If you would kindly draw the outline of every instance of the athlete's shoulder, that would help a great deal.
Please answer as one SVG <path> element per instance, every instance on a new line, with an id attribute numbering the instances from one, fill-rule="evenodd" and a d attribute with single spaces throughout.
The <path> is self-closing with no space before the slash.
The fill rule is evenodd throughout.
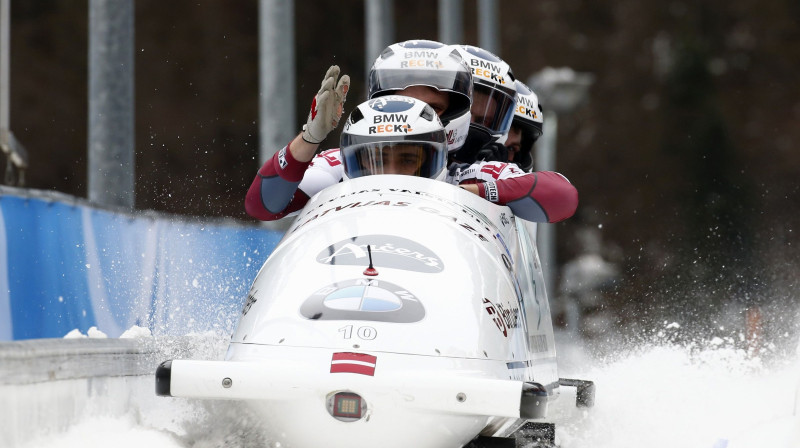
<path id="1" fill-rule="evenodd" d="M 333 148 L 322 152 L 315 156 L 305 173 L 301 182 L 299 188 L 310 197 L 322 190 L 341 181 L 344 175 L 344 169 L 338 148 Z"/>
<path id="2" fill-rule="evenodd" d="M 314 157 L 311 162 L 309 166 L 316 167 L 340 167 L 342 164 L 341 158 L 341 154 L 339 148 L 333 148 L 321 152 Z"/>

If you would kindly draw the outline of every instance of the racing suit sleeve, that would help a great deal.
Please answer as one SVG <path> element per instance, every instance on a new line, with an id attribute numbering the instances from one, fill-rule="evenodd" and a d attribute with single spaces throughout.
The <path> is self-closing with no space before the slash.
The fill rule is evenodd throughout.
<path id="1" fill-rule="evenodd" d="M 249 215 L 264 221 L 276 220 L 302 208 L 308 202 L 309 196 L 298 188 L 304 174 L 310 163 L 297 161 L 292 155 L 288 144 L 266 162 L 259 170 L 246 195 L 245 202 L 245 209 Z"/>
<path id="2" fill-rule="evenodd" d="M 478 194 L 493 203 L 508 206 L 517 217 L 534 222 L 546 222 L 553 223 L 562 221 L 570 217 L 575 213 L 578 203 L 578 192 L 568 179 L 559 173 L 550 171 L 544 171 L 525 173 L 510 164 L 494 162 L 484 162 L 475 168 L 475 177 L 463 183 L 477 182 Z"/>

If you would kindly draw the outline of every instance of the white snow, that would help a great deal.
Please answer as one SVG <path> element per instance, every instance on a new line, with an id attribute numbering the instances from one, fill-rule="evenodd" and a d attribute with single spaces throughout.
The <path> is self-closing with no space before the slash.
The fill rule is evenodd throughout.
<path id="1" fill-rule="evenodd" d="M 147 328 L 134 325 L 120 335 L 121 340 L 126 338 L 135 339 L 147 338 L 152 337 L 151 331 Z"/>
<path id="2" fill-rule="evenodd" d="M 556 434 L 562 448 L 675 448 L 796 448 L 800 446 L 800 417 L 795 409 L 796 392 L 800 377 L 800 363 L 796 354 L 768 361 L 736 348 L 729 342 L 713 339 L 682 345 L 672 343 L 642 344 L 636 346 L 594 349 L 570 342 L 559 335 L 560 376 L 593 380 L 597 388 L 595 407 L 587 411 L 576 411 L 569 420 L 563 414 L 559 418 Z M 241 407 L 219 402 L 209 404 L 154 396 L 150 379 L 146 377 L 144 386 L 132 391 L 136 405 L 125 416 L 88 415 L 63 433 L 44 435 L 22 448 L 103 447 L 131 448 L 226 447 L 233 443 L 238 447 L 264 446 L 263 437 L 243 423 Z M 209 356 L 227 343 L 221 337 L 202 348 Z M 146 328 L 134 327 L 126 331 L 126 337 L 151 337 Z M 573 397 L 565 390 L 556 405 L 563 406 Z"/>
<path id="3" fill-rule="evenodd" d="M 584 365 L 575 364 L 575 351 L 582 352 L 577 346 L 567 347 L 573 353 L 559 353 L 573 358 L 570 368 L 579 370 L 575 375 L 561 369 L 561 375 L 593 380 L 597 388 L 595 407 L 576 420 L 557 426 L 557 437 L 564 448 L 592 447 L 597 448 L 679 447 L 684 448 L 800 448 L 800 420 L 795 409 L 795 392 L 800 384 L 800 363 L 795 358 L 766 361 L 743 350 L 735 348 L 718 338 L 679 346 L 667 343 L 615 349 L 604 360 L 585 356 L 576 358 Z"/>
<path id="4" fill-rule="evenodd" d="M 74 329 L 67 333 L 64 337 L 64 339 L 86 338 L 87 336 L 84 334 L 78 329 Z"/>
<path id="5" fill-rule="evenodd" d="M 78 329 L 74 329 L 72 330 L 64 336 L 64 339 L 81 338 L 105 338 L 109 337 L 102 331 L 100 331 L 97 327 L 93 326 L 88 329 L 86 334 L 84 334 Z"/>
<path id="6" fill-rule="evenodd" d="M 174 435 L 140 426 L 131 415 L 120 418 L 101 417 L 90 417 L 61 434 L 51 435 L 32 441 L 26 448 L 42 447 L 53 448 L 106 448 L 112 446 L 116 448 L 177 448 L 185 446 Z"/>
<path id="7" fill-rule="evenodd" d="M 87 331 L 87 336 L 90 338 L 107 338 L 108 336 L 103 332 L 99 330 L 95 326 L 91 327 Z"/>

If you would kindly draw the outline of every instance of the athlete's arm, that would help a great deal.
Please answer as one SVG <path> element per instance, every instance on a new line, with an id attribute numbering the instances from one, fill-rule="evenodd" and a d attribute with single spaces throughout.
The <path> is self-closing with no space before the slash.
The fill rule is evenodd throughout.
<path id="1" fill-rule="evenodd" d="M 258 219 L 268 221 L 280 219 L 290 213 L 302 208 L 309 198 L 302 190 L 297 189 L 310 162 L 296 160 L 292 148 L 294 142 L 280 150 L 261 167 L 247 192 L 245 202 L 245 208 L 248 214 Z"/>
<path id="2" fill-rule="evenodd" d="M 245 199 L 245 207 L 248 214 L 262 220 L 273 220 L 281 218 L 303 207 L 310 197 L 302 190 L 297 189 L 317 150 L 321 141 L 337 126 L 342 114 L 350 81 L 349 76 L 345 75 L 339 76 L 340 72 L 339 67 L 334 65 L 329 68 L 312 103 L 307 120 L 302 132 L 295 137 L 289 145 L 279 151 L 261 167 L 251 185 Z"/>
<path id="3" fill-rule="evenodd" d="M 474 179 L 465 180 L 473 185 L 461 185 L 491 202 L 508 206 L 516 216 L 529 221 L 554 223 L 567 219 L 575 213 L 578 203 L 578 191 L 560 172 L 544 171 L 525 173 L 513 165 L 494 162 L 481 164 Z"/>

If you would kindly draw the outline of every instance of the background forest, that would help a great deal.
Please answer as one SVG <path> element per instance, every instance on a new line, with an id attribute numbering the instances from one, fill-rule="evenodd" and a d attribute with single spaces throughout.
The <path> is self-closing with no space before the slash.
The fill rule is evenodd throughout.
<path id="1" fill-rule="evenodd" d="M 578 215 L 557 225 L 559 261 L 563 263 L 591 249 L 618 268 L 618 274 L 597 292 L 610 324 L 635 328 L 668 319 L 714 326 L 720 313 L 737 315 L 756 303 L 765 308 L 766 327 L 776 334 L 785 330 L 797 293 L 800 254 L 797 249 L 800 218 L 800 82 L 800 3 L 795 0 L 713 0 L 660 2 L 628 0 L 499 0 L 500 53 L 522 81 L 543 68 L 565 66 L 595 75 L 587 105 L 559 120 L 557 166 L 580 190 Z M 230 217 L 254 223 L 244 212 L 243 197 L 261 162 L 258 153 L 258 1 L 135 1 L 136 208 L 200 217 Z M 11 129 L 31 155 L 26 186 L 86 197 L 87 173 L 88 1 L 15 0 L 11 1 Z M 327 67 L 335 62 L 354 79 L 348 110 L 364 99 L 364 2 L 353 0 L 295 1 L 297 129 Z M 395 1 L 395 41 L 437 38 L 437 3 L 426 0 Z M 475 1 L 464 1 L 464 43 L 478 45 Z M 599 247 L 588 249 L 583 237 L 588 229 L 602 238 Z M 325 141 L 324 147 L 337 147 L 338 134 Z"/>

